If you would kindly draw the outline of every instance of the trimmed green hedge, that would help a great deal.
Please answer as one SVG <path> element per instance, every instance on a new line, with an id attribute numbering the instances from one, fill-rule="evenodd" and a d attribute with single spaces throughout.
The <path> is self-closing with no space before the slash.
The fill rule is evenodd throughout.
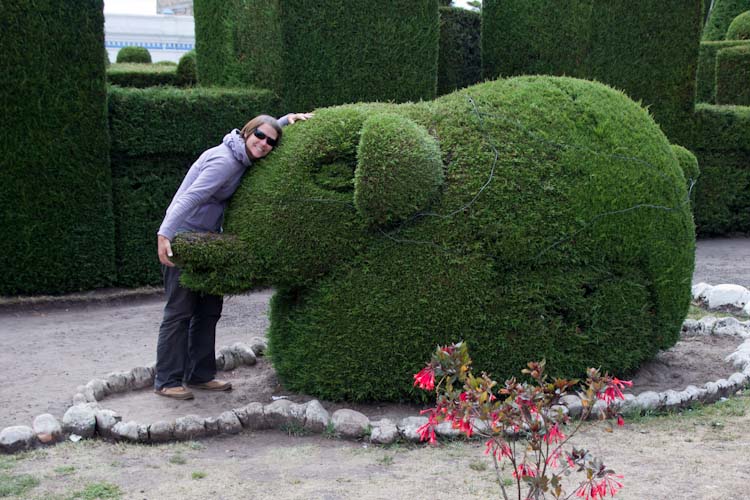
<path id="1" fill-rule="evenodd" d="M 404 101 L 434 98 L 436 90 L 439 27 L 438 6 L 434 0 L 386 0 L 375 3 L 368 0 L 280 0 L 273 2 L 258 0 L 196 0 L 194 4 L 196 27 L 197 60 L 199 80 L 202 85 L 253 85 L 274 90 L 283 97 L 285 108 L 292 110 L 307 110 L 315 107 L 357 101 L 385 100 Z"/>
<path id="2" fill-rule="evenodd" d="M 114 277 L 113 222 L 106 119 L 105 63 L 101 53 L 104 41 L 102 0 L 10 0 L 2 3 L 0 47 L 0 109 L 4 122 L 0 162 L 0 225 L 4 234 L 0 242 L 0 294 L 60 293 L 111 285 Z"/>
<path id="3" fill-rule="evenodd" d="M 601 81 L 623 90 L 632 98 L 645 103 L 669 137 L 681 143 L 692 114 L 695 94 L 696 55 L 701 31 L 701 0 L 644 0 L 622 1 L 600 0 L 573 0 L 566 2 L 555 0 L 484 0 L 482 12 L 482 43 L 483 75 L 487 77 L 539 74 L 569 75 Z"/>
<path id="4" fill-rule="evenodd" d="M 698 232 L 703 235 L 720 235 L 735 232 L 750 233 L 750 107 L 730 106 L 720 106 L 701 104 L 696 107 L 694 134 L 690 147 L 698 158 L 701 170 L 701 178 L 696 186 L 695 207 L 695 219 Z"/>
<path id="5" fill-rule="evenodd" d="M 725 40 L 728 29 L 733 20 L 740 14 L 746 11 L 750 10 L 750 0 L 714 0 L 714 5 L 712 9 L 707 22 L 703 30 L 702 41 L 714 41 Z M 709 0 L 704 1 L 711 2 Z"/>
<path id="6" fill-rule="evenodd" d="M 107 79 L 110 84 L 126 87 L 144 88 L 148 87 L 164 85 L 174 86 L 179 84 L 179 81 L 175 66 L 155 64 L 129 63 L 117 63 L 110 66 L 107 70 Z"/>
<path id="7" fill-rule="evenodd" d="M 717 41 L 701 42 L 698 62 L 697 79 L 696 102 L 714 104 L 716 103 L 716 56 L 717 52 L 726 48 L 735 47 L 746 46 L 750 47 L 750 41 L 741 40 L 735 41 Z"/>
<path id="8" fill-rule="evenodd" d="M 716 62 L 716 104 L 750 105 L 750 45 L 723 49 L 718 52 Z"/>
<path id="9" fill-rule="evenodd" d="M 135 63 L 148 64 L 152 62 L 152 59 L 150 53 L 147 48 L 136 46 L 127 46 L 119 50 L 117 55 L 116 62 L 119 63 Z"/>
<path id="10" fill-rule="evenodd" d="M 421 368 L 436 345 L 466 339 L 477 369 L 501 378 L 515 374 L 530 360 L 545 358 L 551 374 L 574 376 L 593 364 L 622 375 L 676 341 L 689 304 L 694 254 L 694 228 L 681 165 L 666 137 L 645 110 L 621 93 L 600 84 L 567 78 L 525 77 L 479 84 L 432 101 L 415 104 L 357 104 L 317 110 L 315 118 L 286 130 L 283 147 L 248 173 L 227 210 L 226 236 L 205 239 L 177 238 L 174 248 L 187 284 L 198 289 L 229 292 L 273 284 L 278 291 L 271 304 L 270 353 L 280 379 L 287 388 L 325 398 L 395 400 L 415 397 L 411 375 Z M 360 179 L 400 179 L 409 185 L 381 190 L 379 207 L 396 207 L 394 213 L 404 217 L 402 200 L 420 188 L 423 194 L 404 223 L 379 225 L 360 205 L 357 196 Z M 444 184 L 416 183 L 410 175 L 423 166 L 433 140 L 440 148 Z M 413 142 L 426 153 L 400 163 L 401 149 L 384 150 L 391 141 Z M 372 131 L 391 124 L 397 137 L 382 142 L 369 140 Z M 372 170 L 371 155 L 391 157 L 378 159 L 377 164 L 389 166 L 385 173 Z M 347 173 L 354 184 L 341 182 Z"/>
<path id="11" fill-rule="evenodd" d="M 438 10 L 440 14 L 440 32 L 438 65 L 437 90 L 439 96 L 476 83 L 481 80 L 481 49 L 480 45 L 481 23 L 481 13 L 460 8 L 442 7 Z"/>
<path id="12" fill-rule="evenodd" d="M 116 225 L 116 240 L 117 284 L 121 286 L 135 286 L 161 283 L 161 277 L 156 251 L 156 232 L 167 208 L 185 173 L 201 152 L 220 143 L 226 133 L 235 128 L 240 128 L 251 118 L 262 113 L 281 114 L 278 98 L 269 91 L 256 89 L 182 89 L 170 88 L 130 89 L 111 87 L 109 91 L 109 117 L 112 142 L 112 161 L 113 191 Z"/>
<path id="13" fill-rule="evenodd" d="M 732 22 L 727 30 L 726 39 L 731 40 L 746 40 L 750 39 L 750 10 L 737 16 Z"/>
<path id="14" fill-rule="evenodd" d="M 185 86 L 194 86 L 197 82 L 197 73 L 196 54 L 194 50 L 191 50 L 183 55 L 180 59 L 176 71 L 179 84 Z"/>

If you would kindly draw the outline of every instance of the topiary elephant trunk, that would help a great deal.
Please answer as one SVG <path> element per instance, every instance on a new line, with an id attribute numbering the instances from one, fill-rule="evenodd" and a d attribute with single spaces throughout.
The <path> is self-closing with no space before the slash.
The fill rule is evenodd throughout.
<path id="1" fill-rule="evenodd" d="M 436 345 L 466 340 L 477 368 L 501 378 L 514 374 L 530 360 L 546 358 L 549 374 L 579 377 L 587 366 L 599 366 L 622 376 L 676 341 L 689 304 L 695 237 L 685 177 L 679 164 L 694 165 L 680 150 L 681 160 L 647 112 L 623 94 L 601 84 L 567 78 L 525 77 L 479 84 L 432 101 L 413 104 L 355 104 L 317 110 L 315 118 L 285 131 L 283 146 L 248 172 L 226 213 L 226 236 L 199 240 L 178 239 L 174 247 L 189 287 L 224 294 L 261 286 L 277 287 L 271 306 L 270 348 L 276 372 L 287 388 L 329 399 L 392 400 L 415 398 L 411 375 L 420 369 Z"/>

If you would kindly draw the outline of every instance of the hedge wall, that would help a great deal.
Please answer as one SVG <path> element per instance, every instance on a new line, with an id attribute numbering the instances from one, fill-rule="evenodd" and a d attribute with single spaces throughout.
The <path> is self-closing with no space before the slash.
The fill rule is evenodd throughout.
<path id="1" fill-rule="evenodd" d="M 723 49 L 718 52 L 716 62 L 716 104 L 750 105 L 750 45 Z"/>
<path id="2" fill-rule="evenodd" d="M 161 277 L 156 251 L 156 232 L 170 201 L 187 170 L 203 150 L 220 143 L 224 135 L 233 128 L 242 126 L 252 117 L 262 113 L 277 115 L 282 114 L 277 97 L 267 90 L 249 89 L 181 89 L 171 88 L 129 89 L 113 87 L 109 91 L 109 117 L 112 142 L 112 168 L 116 231 L 117 284 L 121 286 L 135 286 L 161 283 Z"/>
<path id="3" fill-rule="evenodd" d="M 274 90 L 283 97 L 285 108 L 292 110 L 307 110 L 319 106 L 357 101 L 390 100 L 401 101 L 433 98 L 436 91 L 439 24 L 437 3 L 433 0 L 386 0 L 375 3 L 368 0 L 226 0 L 217 1 L 195 0 L 197 64 L 200 83 L 214 85 L 253 85 Z"/>
<path id="4" fill-rule="evenodd" d="M 625 91 L 631 98 L 643 101 L 670 138 L 678 142 L 686 135 L 685 124 L 689 122 L 693 109 L 695 90 L 696 57 L 701 29 L 701 0 L 640 0 L 614 2 L 610 0 L 573 0 L 566 2 L 555 0 L 484 0 L 482 12 L 482 41 L 483 73 L 485 77 L 506 76 L 525 74 L 563 74 L 601 81 Z"/>
<path id="5" fill-rule="evenodd" d="M 118 63 L 110 65 L 106 72 L 108 82 L 114 85 L 118 85 L 124 87 L 130 87 L 143 88 L 162 85 L 176 86 L 182 84 L 178 78 L 175 66 L 152 64 L 126 63 Z"/>
<path id="6" fill-rule="evenodd" d="M 106 118 L 105 64 L 102 54 L 104 41 L 102 0 L 9 0 L 2 3 L 0 22 L 0 109 L 5 125 L 1 136 L 0 179 L 0 222 L 4 235 L 0 240 L 0 294 L 55 293 L 94 288 L 111 284 L 114 276 L 114 238 Z"/>
<path id="7" fill-rule="evenodd" d="M 482 83 L 427 102 L 412 104 L 356 104 L 318 110 L 314 119 L 292 127 L 284 134 L 284 146 L 248 173 L 227 210 L 226 235 L 208 240 L 177 239 L 174 247 L 187 283 L 199 289 L 230 292 L 271 284 L 279 290 L 272 302 L 268 348 L 280 379 L 287 388 L 326 398 L 395 400 L 414 397 L 411 375 L 421 368 L 436 345 L 464 339 L 472 350 L 475 367 L 501 378 L 515 374 L 530 360 L 545 358 L 551 374 L 577 376 L 589 365 L 625 373 L 676 341 L 688 307 L 694 254 L 694 228 L 682 170 L 673 148 L 648 113 L 621 93 L 597 83 L 566 78 L 526 77 Z M 435 146 L 439 147 L 440 161 L 433 161 Z"/>
<path id="8" fill-rule="evenodd" d="M 695 204 L 695 219 L 698 232 L 704 235 L 718 235 L 736 232 L 750 233 L 750 107 L 699 104 L 696 108 L 694 134 L 689 147 L 698 157 L 701 173 L 696 189 Z"/>
<path id="9" fill-rule="evenodd" d="M 481 18 L 481 13 L 460 8 L 440 7 L 440 32 L 438 65 L 437 90 L 439 96 L 476 83 L 481 80 L 481 52 L 480 48 Z"/>
<path id="10" fill-rule="evenodd" d="M 745 11 L 750 10 L 750 0 L 714 0 L 714 5 L 711 11 L 707 22 L 703 30 L 702 41 L 715 41 L 724 40 L 729 27 L 734 18 Z M 709 0 L 704 1 L 711 2 Z"/>
<path id="11" fill-rule="evenodd" d="M 716 104 L 716 54 L 721 50 L 732 47 L 746 46 L 750 47 L 750 41 L 744 40 L 738 40 L 734 41 L 705 41 L 700 43 L 700 47 L 697 74 L 697 79 L 696 102 Z"/>

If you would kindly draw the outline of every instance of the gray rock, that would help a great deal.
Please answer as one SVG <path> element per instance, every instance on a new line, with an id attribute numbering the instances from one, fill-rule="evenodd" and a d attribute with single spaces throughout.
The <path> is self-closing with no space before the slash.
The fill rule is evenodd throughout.
<path id="1" fill-rule="evenodd" d="M 139 424 L 133 421 L 125 422 L 119 421 L 112 427 L 111 434 L 114 439 L 125 440 L 133 442 L 139 442 L 140 438 L 139 431 Z"/>
<path id="2" fill-rule="evenodd" d="M 258 402 L 253 402 L 243 407 L 233 410 L 237 416 L 243 428 L 250 430 L 260 430 L 269 428 L 269 426 L 265 419 L 264 408 L 262 404 Z"/>
<path id="3" fill-rule="evenodd" d="M 215 363 L 217 371 L 224 371 L 225 369 L 225 359 L 223 355 L 219 353 L 217 353 L 215 359 Z"/>
<path id="4" fill-rule="evenodd" d="M 707 391 L 704 389 L 699 388 L 693 385 L 688 385 L 683 392 L 687 401 L 702 401 L 704 398 Z"/>
<path id="5" fill-rule="evenodd" d="M 104 380 L 100 379 L 91 379 L 86 385 L 86 387 L 91 389 L 94 398 L 97 402 L 110 394 L 110 390 L 107 384 Z"/>
<path id="6" fill-rule="evenodd" d="M 138 438 L 139 442 L 146 443 L 150 442 L 149 441 L 149 426 L 145 424 L 139 424 L 138 427 Z"/>
<path id="7" fill-rule="evenodd" d="M 250 347 L 257 357 L 263 356 L 267 349 L 267 339 L 260 337 L 255 337 L 250 340 Z"/>
<path id="8" fill-rule="evenodd" d="M 624 399 L 620 407 L 620 411 L 626 414 L 640 412 L 642 409 L 639 404 L 637 398 L 633 394 L 629 393 L 624 393 Z"/>
<path id="9" fill-rule="evenodd" d="M 705 294 L 709 309 L 715 309 L 720 307 L 729 306 L 739 309 L 744 308 L 746 304 L 750 303 L 750 291 L 743 286 L 731 284 L 721 284 L 711 288 Z"/>
<path id="10" fill-rule="evenodd" d="M 334 432 L 338 435 L 347 438 L 358 438 L 364 436 L 371 426 L 368 417 L 359 412 L 349 409 L 340 409 L 333 413 L 331 420 Z"/>
<path id="11" fill-rule="evenodd" d="M 151 367 L 142 367 L 135 367 L 129 372 L 132 377 L 133 381 L 133 389 L 140 389 L 149 387 L 153 386 L 154 380 L 154 369 Z"/>
<path id="12" fill-rule="evenodd" d="M 76 390 L 78 394 L 82 394 L 86 403 L 96 402 L 97 401 L 92 388 L 87 385 L 78 386 Z"/>
<path id="13" fill-rule="evenodd" d="M 458 438 L 464 434 L 458 429 L 453 427 L 452 422 L 445 421 L 440 423 L 435 427 L 435 431 L 438 436 L 449 438 Z"/>
<path id="14" fill-rule="evenodd" d="M 703 387 L 705 389 L 706 393 L 704 401 L 708 403 L 717 401 L 721 396 L 718 384 L 712 381 L 705 384 Z"/>
<path id="15" fill-rule="evenodd" d="M 293 403 L 289 407 L 290 417 L 296 422 L 303 426 L 304 426 L 305 422 L 307 405 L 309 403 Z"/>
<path id="16" fill-rule="evenodd" d="M 76 405 L 68 409 L 64 415 L 63 420 L 63 430 L 67 433 L 79 435 L 83 438 L 89 438 L 94 436 L 96 425 L 95 410 L 87 405 Z"/>
<path id="17" fill-rule="evenodd" d="M 636 397 L 638 406 L 644 410 L 649 409 L 656 409 L 662 405 L 662 398 L 659 393 L 652 391 L 645 391 Z"/>
<path id="18" fill-rule="evenodd" d="M 306 406 L 304 420 L 304 427 L 312 432 L 321 433 L 326 430 L 330 421 L 330 414 L 322 405 L 318 400 L 310 400 Z"/>
<path id="19" fill-rule="evenodd" d="M 745 326 L 740 321 L 733 317 L 725 317 L 717 320 L 714 325 L 713 333 L 717 335 L 728 335 L 741 336 L 746 333 Z"/>
<path id="20" fill-rule="evenodd" d="M 133 387 L 133 378 L 131 372 L 113 372 L 108 374 L 105 380 L 110 389 L 111 393 L 120 393 L 128 391 Z"/>
<path id="21" fill-rule="evenodd" d="M 577 418 L 581 416 L 583 409 L 580 398 L 574 395 L 567 395 L 562 397 L 560 401 L 564 405 L 568 408 L 568 412 L 571 418 Z"/>
<path id="22" fill-rule="evenodd" d="M 683 323 L 681 329 L 681 333 L 684 335 L 695 335 L 701 333 L 702 329 L 702 325 L 699 321 L 691 319 L 686 319 Z"/>
<path id="23" fill-rule="evenodd" d="M 685 402 L 683 398 L 685 396 L 680 392 L 671 389 L 664 391 L 665 398 L 664 405 L 668 408 L 674 408 L 682 406 Z"/>
<path id="24" fill-rule="evenodd" d="M 249 366 L 255 365 L 257 361 L 255 353 L 250 346 L 243 343 L 236 343 L 231 346 L 231 348 L 236 358 L 241 364 Z"/>
<path id="25" fill-rule="evenodd" d="M 704 282 L 702 282 L 692 286 L 691 291 L 693 301 L 705 301 L 706 294 L 714 287 Z"/>
<path id="26" fill-rule="evenodd" d="M 176 440 L 187 440 L 205 436 L 206 434 L 205 424 L 203 419 L 195 415 L 186 415 L 188 416 L 177 418 L 175 421 L 174 435 Z"/>
<path id="27" fill-rule="evenodd" d="M 699 322 L 702 326 L 702 330 L 703 334 L 708 335 L 712 334 L 716 321 L 717 323 L 717 318 L 712 316 L 707 316 L 700 319 Z"/>
<path id="28" fill-rule="evenodd" d="M 236 368 L 241 364 L 235 355 L 233 350 L 229 347 L 222 347 L 219 351 L 217 357 L 223 357 L 224 361 L 223 366 L 223 370 L 226 371 L 232 370 Z"/>
<path id="29" fill-rule="evenodd" d="M 95 412 L 96 430 L 99 435 L 105 438 L 116 437 L 112 435 L 112 430 L 117 423 L 121 421 L 121 416 L 109 409 L 100 409 Z"/>
<path id="30" fill-rule="evenodd" d="M 404 418 L 399 422 L 398 429 L 401 436 L 408 441 L 419 442 L 420 440 L 420 436 L 417 429 L 428 422 L 428 418 L 421 416 L 413 416 Z"/>
<path id="31" fill-rule="evenodd" d="M 385 418 L 376 422 L 372 422 L 372 427 L 370 435 L 370 442 L 377 444 L 390 444 L 396 441 L 400 437 L 396 423 L 389 419 Z"/>
<path id="32" fill-rule="evenodd" d="M 206 433 L 205 436 L 214 436 L 220 434 L 219 422 L 217 417 L 206 417 L 204 421 L 204 425 Z"/>
<path id="33" fill-rule="evenodd" d="M 175 426 L 174 422 L 169 422 L 162 420 L 150 424 L 148 431 L 150 441 L 156 443 L 169 441 L 173 439 Z"/>
<path id="34" fill-rule="evenodd" d="M 240 421 L 234 412 L 230 411 L 225 411 L 220 415 L 218 419 L 219 431 L 224 434 L 239 434 L 242 430 L 242 426 Z"/>
<path id="35" fill-rule="evenodd" d="M 271 428 L 280 428 L 285 426 L 294 420 L 293 419 L 291 413 L 292 402 L 286 399 L 282 399 L 273 402 L 265 406 L 264 409 L 265 420 Z"/>
<path id="36" fill-rule="evenodd" d="M 37 441 L 36 435 L 33 429 L 27 426 L 12 426 L 3 429 L 0 433 L 0 451 L 7 453 L 12 453 L 33 448 Z"/>
<path id="37" fill-rule="evenodd" d="M 85 395 L 80 392 L 78 392 L 73 396 L 72 401 L 73 406 L 85 404 L 87 402 L 85 396 Z"/>
<path id="38" fill-rule="evenodd" d="M 37 439 L 44 444 L 53 443 L 62 440 L 62 426 L 54 416 L 50 414 L 41 414 L 34 419 L 32 427 Z"/>
<path id="39" fill-rule="evenodd" d="M 744 385 L 747 379 L 747 378 L 743 373 L 739 372 L 735 372 L 729 377 L 728 381 L 736 387 L 734 388 L 739 388 Z"/>

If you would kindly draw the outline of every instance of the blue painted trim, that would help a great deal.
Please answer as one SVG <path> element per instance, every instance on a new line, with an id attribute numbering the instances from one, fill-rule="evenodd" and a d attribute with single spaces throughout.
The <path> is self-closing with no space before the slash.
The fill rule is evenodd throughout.
<path id="1" fill-rule="evenodd" d="M 105 41 L 105 47 L 114 49 L 121 48 L 128 46 L 135 46 L 147 48 L 149 50 L 170 50 L 187 51 L 195 49 L 195 45 L 190 43 L 177 43 L 169 42 L 165 43 L 157 42 L 135 42 Z"/>

